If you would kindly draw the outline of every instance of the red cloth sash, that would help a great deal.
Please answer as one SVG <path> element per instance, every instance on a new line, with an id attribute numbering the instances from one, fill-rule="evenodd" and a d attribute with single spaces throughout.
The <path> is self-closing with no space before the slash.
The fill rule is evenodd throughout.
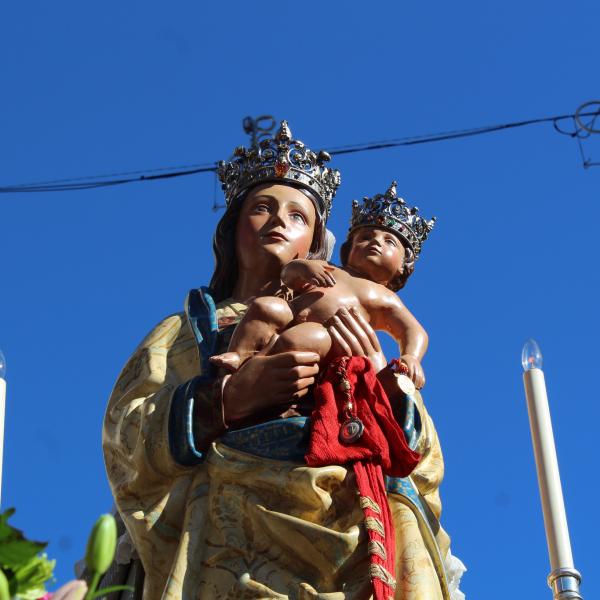
<path id="1" fill-rule="evenodd" d="M 364 357 L 341 357 L 330 364 L 315 392 L 315 408 L 311 416 L 312 428 L 309 450 L 305 457 L 308 466 L 321 466 L 352 463 L 355 475 L 369 540 L 370 574 L 373 585 L 375 600 L 387 600 L 393 597 L 395 585 L 395 534 L 384 482 L 384 474 L 395 477 L 404 477 L 410 474 L 420 459 L 420 455 L 409 448 L 402 430 L 395 419 L 387 396 L 377 377 L 370 361 Z M 361 420 L 364 426 L 364 432 L 360 438 L 351 444 L 342 443 L 339 438 L 340 429 L 345 420 L 348 400 L 353 403 L 352 413 Z M 351 385 L 341 384 L 340 372 L 344 372 L 344 379 Z"/>

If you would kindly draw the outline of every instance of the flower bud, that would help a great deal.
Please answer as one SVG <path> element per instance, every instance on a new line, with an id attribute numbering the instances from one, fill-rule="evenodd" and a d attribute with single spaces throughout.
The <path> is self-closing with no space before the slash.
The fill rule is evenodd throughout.
<path id="1" fill-rule="evenodd" d="M 103 574 L 107 571 L 113 560 L 116 548 L 117 534 L 117 529 L 115 520 L 113 516 L 109 514 L 105 514 L 98 519 L 93 528 L 88 541 L 85 558 L 86 566 L 92 573 Z"/>

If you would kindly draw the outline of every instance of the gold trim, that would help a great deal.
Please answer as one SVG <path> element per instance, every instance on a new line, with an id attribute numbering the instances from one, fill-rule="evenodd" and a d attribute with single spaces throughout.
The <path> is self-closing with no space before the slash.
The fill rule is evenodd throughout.
<path id="1" fill-rule="evenodd" d="M 370 509 L 377 513 L 377 514 L 381 514 L 381 509 L 377 503 L 368 496 L 360 496 L 359 499 L 360 507 L 363 509 Z"/>
<path id="2" fill-rule="evenodd" d="M 376 555 L 383 560 L 387 560 L 387 553 L 385 548 L 383 544 L 376 540 L 370 540 L 368 546 L 368 551 L 370 555 Z"/>
<path id="3" fill-rule="evenodd" d="M 385 530 L 383 525 L 381 521 L 374 517 L 367 517 L 365 520 L 365 525 L 367 529 L 374 531 L 380 535 L 381 537 L 385 538 Z"/>
<path id="4" fill-rule="evenodd" d="M 379 579 L 386 585 L 390 587 L 394 590 L 396 589 L 396 581 L 394 577 L 382 566 L 375 563 L 371 563 L 369 569 L 369 573 L 371 578 L 375 578 Z"/>

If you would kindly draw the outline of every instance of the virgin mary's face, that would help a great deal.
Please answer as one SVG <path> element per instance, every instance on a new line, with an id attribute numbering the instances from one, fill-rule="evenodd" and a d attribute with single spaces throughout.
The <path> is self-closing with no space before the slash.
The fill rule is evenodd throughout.
<path id="1" fill-rule="evenodd" d="M 262 261 L 275 259 L 281 266 L 296 258 L 306 258 L 311 248 L 316 222 L 316 210 L 310 199 L 297 189 L 290 186 L 278 184 L 264 184 L 251 190 L 244 202 L 239 215 L 236 231 L 236 251 L 239 263 L 244 268 L 254 268 L 259 266 Z"/>

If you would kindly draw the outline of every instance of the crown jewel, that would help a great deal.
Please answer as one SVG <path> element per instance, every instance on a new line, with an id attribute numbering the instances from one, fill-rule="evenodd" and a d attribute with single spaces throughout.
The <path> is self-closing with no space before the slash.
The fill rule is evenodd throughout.
<path id="1" fill-rule="evenodd" d="M 359 227 L 369 226 L 389 229 L 402 238 L 410 245 L 415 254 L 416 259 L 419 255 L 422 247 L 422 243 L 426 240 L 436 221 L 435 217 L 427 221 L 418 214 L 419 208 L 408 206 L 404 199 L 397 196 L 397 182 L 393 181 L 388 190 L 383 194 L 378 194 L 372 197 L 364 196 L 362 207 L 357 200 L 353 200 L 350 232 Z"/>
<path id="2" fill-rule="evenodd" d="M 266 182 L 295 183 L 311 191 L 319 199 L 321 212 L 328 216 L 330 211 L 333 199 L 341 181 L 340 171 L 323 166 L 331 157 L 327 152 L 321 151 L 317 154 L 304 145 L 300 140 L 293 140 L 287 121 L 283 120 L 276 134 L 260 141 L 256 146 L 249 148 L 241 146 L 236 148 L 232 157 L 228 162 L 220 161 L 218 165 L 218 175 L 221 182 L 227 205 L 241 192 L 251 186 Z"/>

